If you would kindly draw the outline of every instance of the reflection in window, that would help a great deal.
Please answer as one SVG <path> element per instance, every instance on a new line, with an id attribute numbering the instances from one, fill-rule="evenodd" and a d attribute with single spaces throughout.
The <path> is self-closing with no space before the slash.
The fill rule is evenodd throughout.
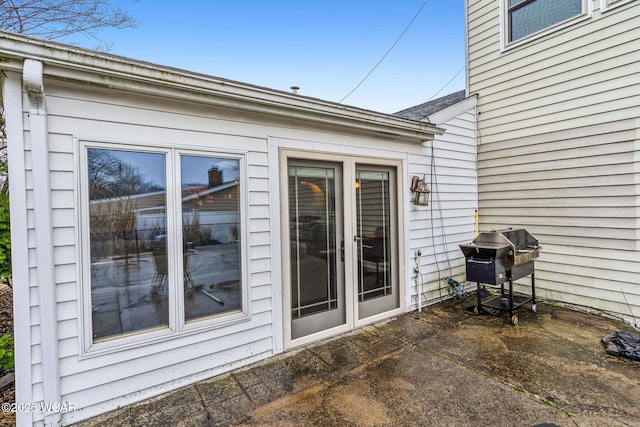
<path id="1" fill-rule="evenodd" d="M 90 255 L 92 328 L 94 342 L 135 332 L 168 326 L 167 265 L 167 255 L 158 251 L 158 242 L 163 238 L 166 225 L 166 179 L 164 154 L 98 149 L 89 148 L 87 152 L 88 158 L 88 171 Z"/>
<path id="2" fill-rule="evenodd" d="M 512 42 L 534 33 L 582 14 L 583 12 L 583 0 L 508 0 L 509 41 Z"/>
<path id="3" fill-rule="evenodd" d="M 185 319 L 189 321 L 241 309 L 242 293 L 240 264 L 241 258 L 239 237 L 240 233 L 239 164 L 238 159 L 225 159 L 182 155 L 181 161 L 182 223 L 183 255 L 183 276 Z"/>

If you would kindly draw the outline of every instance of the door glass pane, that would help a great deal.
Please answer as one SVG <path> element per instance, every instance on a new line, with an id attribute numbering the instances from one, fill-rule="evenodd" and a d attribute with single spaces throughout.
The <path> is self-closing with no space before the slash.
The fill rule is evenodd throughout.
<path id="1" fill-rule="evenodd" d="M 240 228 L 239 160 L 181 155 L 181 186 L 183 285 L 185 314 L 186 322 L 240 310 L 242 303 Z"/>
<path id="2" fill-rule="evenodd" d="M 289 166 L 288 171 L 290 231 L 292 314 L 293 320 L 307 315 L 338 309 L 338 302 L 336 267 L 336 215 L 335 174 L 332 168 L 297 166 Z"/>
<path id="3" fill-rule="evenodd" d="M 156 254 L 153 246 L 157 237 L 163 234 L 166 224 L 166 179 L 164 154 L 89 148 L 87 153 L 90 241 L 91 306 L 93 339 L 99 341 L 145 330 L 168 326 L 167 265 L 166 255 Z"/>
<path id="4" fill-rule="evenodd" d="M 357 250 L 358 262 L 358 302 L 392 294 L 391 257 L 391 234 L 389 172 L 385 171 L 363 170 L 356 170 L 356 221 L 358 240 Z"/>

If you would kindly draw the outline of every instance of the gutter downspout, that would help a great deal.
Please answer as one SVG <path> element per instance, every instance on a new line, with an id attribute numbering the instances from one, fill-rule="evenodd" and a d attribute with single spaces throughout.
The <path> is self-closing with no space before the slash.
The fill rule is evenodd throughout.
<path id="1" fill-rule="evenodd" d="M 30 311 L 29 267 L 27 204 L 26 188 L 25 145 L 24 138 L 22 72 L 5 71 L 2 80 L 3 86 L 2 91 L 6 128 L 9 179 L 12 253 L 12 274 L 14 282 L 13 293 L 14 325 L 14 336 L 21 338 L 15 340 L 15 374 L 16 403 L 20 405 L 32 402 L 32 337 Z M 16 412 L 16 425 L 33 425 L 33 414 L 27 411 Z"/>
<path id="2" fill-rule="evenodd" d="M 37 267 L 37 286 L 39 301 L 41 340 L 40 346 L 42 361 L 42 377 L 45 409 L 47 405 L 59 403 L 61 399 L 59 375 L 59 357 L 56 306 L 56 287 L 54 275 L 52 219 L 51 218 L 51 195 L 49 177 L 47 112 L 43 81 L 43 63 L 35 60 L 25 59 L 23 67 L 23 83 L 28 99 L 28 117 L 31 148 L 35 221 L 35 247 Z M 44 413 L 44 425 L 60 425 L 62 416 L 58 413 Z"/>

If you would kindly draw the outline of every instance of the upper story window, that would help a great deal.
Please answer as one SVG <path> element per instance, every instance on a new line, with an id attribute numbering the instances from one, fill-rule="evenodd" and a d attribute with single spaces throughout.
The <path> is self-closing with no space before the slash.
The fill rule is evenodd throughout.
<path id="1" fill-rule="evenodd" d="M 585 4 L 584 0 L 507 0 L 507 43 L 515 42 L 523 38 L 581 15 L 585 12 Z"/>

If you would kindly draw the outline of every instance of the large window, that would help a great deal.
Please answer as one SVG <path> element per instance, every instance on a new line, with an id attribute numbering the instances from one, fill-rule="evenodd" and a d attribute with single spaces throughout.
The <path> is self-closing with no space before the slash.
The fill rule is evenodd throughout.
<path id="1" fill-rule="evenodd" d="M 584 0 L 507 0 L 507 42 L 513 42 L 535 33 L 583 14 L 584 12 Z"/>
<path id="2" fill-rule="evenodd" d="M 178 332 L 191 324 L 243 312 L 243 278 L 242 280 L 240 158 L 202 155 L 169 150 L 153 152 L 130 149 L 86 147 L 86 198 L 88 205 L 88 252 L 90 284 L 91 342 L 95 343 L 149 331 Z"/>

